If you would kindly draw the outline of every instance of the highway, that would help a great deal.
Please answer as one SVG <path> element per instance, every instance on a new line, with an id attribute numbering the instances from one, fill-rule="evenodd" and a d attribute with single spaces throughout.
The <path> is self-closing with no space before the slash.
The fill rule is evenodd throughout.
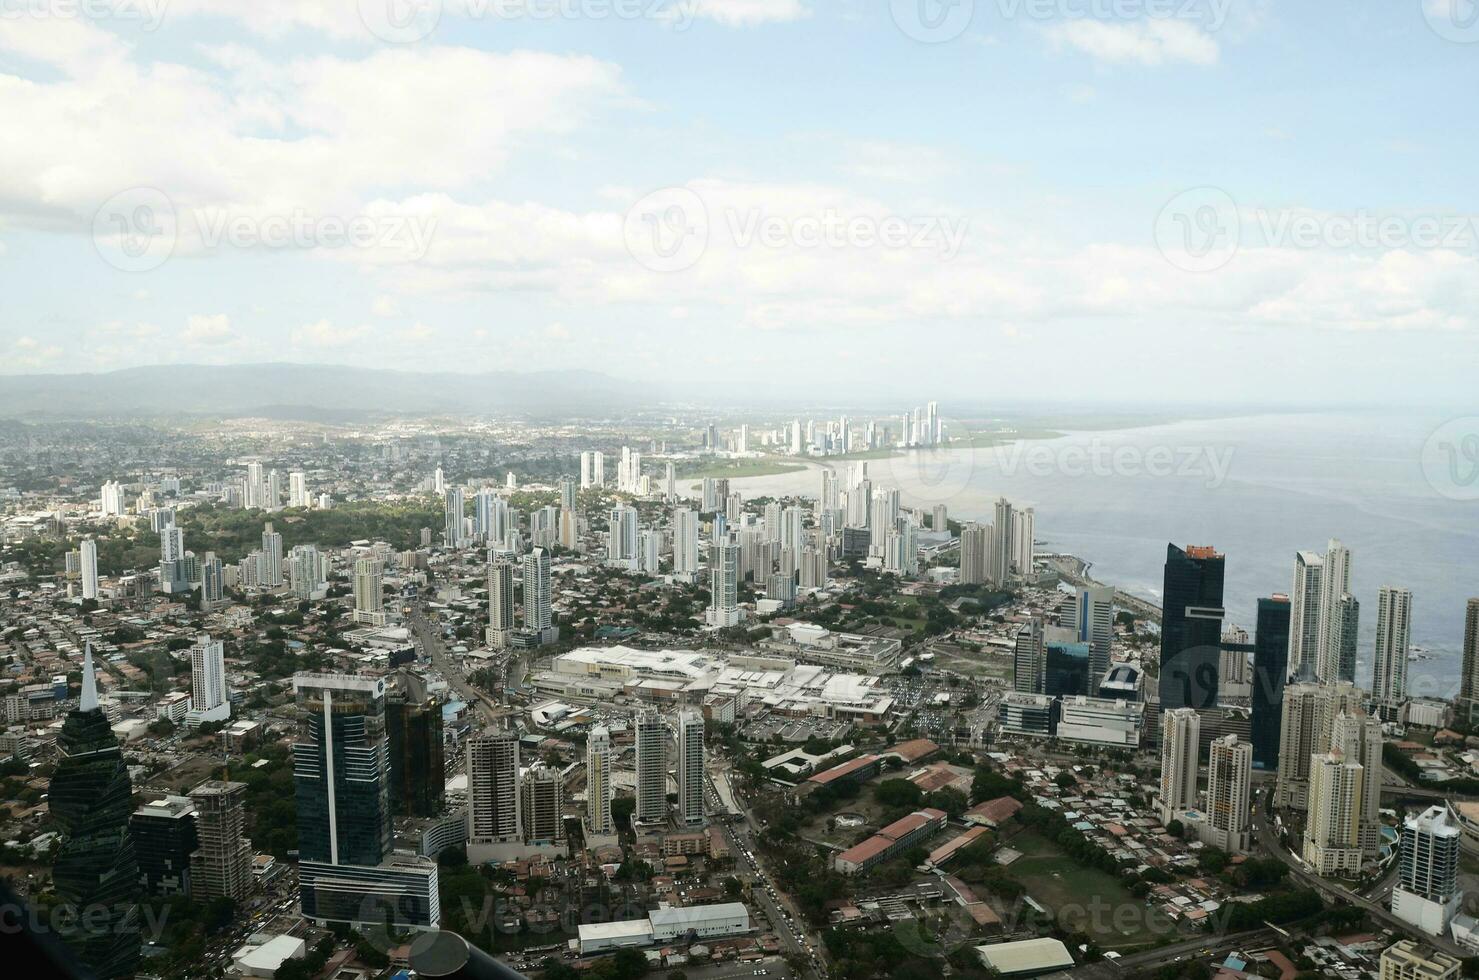
<path id="1" fill-rule="evenodd" d="M 436 669 L 467 704 L 476 707 L 486 722 L 498 723 L 502 716 L 501 708 L 495 701 L 472 686 L 446 654 L 437 632 L 425 618 L 422 606 L 418 601 L 411 606 L 410 625 L 418 646 L 428 655 Z"/>
<path id="2" fill-rule="evenodd" d="M 1079 968 L 1069 975 L 1082 980 L 1117 977 L 1129 971 L 1152 969 L 1188 959 L 1205 959 L 1209 956 L 1222 956 L 1228 953 L 1269 947 L 1279 939 L 1277 933 L 1272 928 L 1262 928 L 1218 937 L 1214 936 L 1198 938 Z M 1209 954 L 1202 954 L 1203 949 L 1210 950 Z"/>

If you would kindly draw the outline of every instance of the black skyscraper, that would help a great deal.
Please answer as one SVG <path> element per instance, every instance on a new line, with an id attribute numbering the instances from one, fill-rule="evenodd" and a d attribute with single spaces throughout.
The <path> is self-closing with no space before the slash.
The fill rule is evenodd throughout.
<path id="1" fill-rule="evenodd" d="M 1289 597 L 1284 594 L 1258 600 L 1254 661 L 1251 723 L 1254 767 L 1270 770 L 1277 768 L 1281 737 L 1283 691 L 1288 672 L 1288 655 L 1291 608 Z"/>
<path id="2" fill-rule="evenodd" d="M 1209 547 L 1189 547 L 1185 550 L 1169 544 L 1164 576 L 1161 658 L 1159 682 L 1160 711 L 1188 707 L 1200 709 L 1214 706 L 1217 699 L 1223 607 L 1224 557 Z"/>

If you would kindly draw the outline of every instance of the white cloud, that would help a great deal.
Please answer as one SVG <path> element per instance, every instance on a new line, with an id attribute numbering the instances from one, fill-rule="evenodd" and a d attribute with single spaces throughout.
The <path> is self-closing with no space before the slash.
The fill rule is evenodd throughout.
<path id="1" fill-rule="evenodd" d="M 10 353 L 5 360 L 13 367 L 30 368 L 41 367 L 62 358 L 64 351 L 60 346 L 44 343 L 30 336 L 20 336 L 14 342 Z"/>
<path id="2" fill-rule="evenodd" d="M 1078 18 L 1050 25 L 1045 32 L 1055 45 L 1074 48 L 1100 61 L 1112 63 L 1133 63 L 1150 66 L 1178 63 L 1206 66 L 1217 64 L 1220 56 L 1219 44 L 1194 22 L 1169 18 L 1152 18 L 1124 23 Z"/>
<path id="3" fill-rule="evenodd" d="M 544 332 L 546 337 L 550 339 L 561 340 L 565 340 L 571 338 L 571 333 L 567 327 L 562 323 L 556 322 L 547 326 Z"/>
<path id="4" fill-rule="evenodd" d="M 237 343 L 240 339 L 230 325 L 229 317 L 225 314 L 191 315 L 188 319 L 186 328 L 181 332 L 180 341 L 188 346 L 218 346 Z"/>
<path id="5" fill-rule="evenodd" d="M 401 311 L 398 303 L 394 297 L 382 294 L 376 297 L 372 306 L 372 312 L 374 316 L 389 318 L 401 315 Z"/>
<path id="6" fill-rule="evenodd" d="M 430 339 L 436 335 L 436 330 L 425 323 L 418 322 L 400 332 L 401 338 L 408 342 L 423 342 Z"/>
<path id="7" fill-rule="evenodd" d="M 810 11 L 801 0 L 675 0 L 673 19 L 707 19 L 728 27 L 748 27 L 768 23 L 791 22 L 810 16 Z"/>
<path id="8" fill-rule="evenodd" d="M 900 181 L 925 182 L 938 180 L 958 173 L 959 167 L 954 159 L 944 152 L 932 147 L 877 140 L 854 143 L 846 169 L 851 174 L 858 177 Z"/>
<path id="9" fill-rule="evenodd" d="M 301 349 L 324 350 L 347 347 L 367 336 L 370 332 L 367 326 L 356 326 L 340 327 L 325 319 L 314 323 L 305 325 L 294 330 L 291 336 L 293 346 Z"/>

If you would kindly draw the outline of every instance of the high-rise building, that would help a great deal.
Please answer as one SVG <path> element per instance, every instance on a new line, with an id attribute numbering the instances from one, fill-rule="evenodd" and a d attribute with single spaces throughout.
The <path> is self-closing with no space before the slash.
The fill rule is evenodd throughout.
<path id="1" fill-rule="evenodd" d="M 721 628 L 735 626 L 740 622 L 740 612 L 738 604 L 738 582 L 739 546 L 726 536 L 724 540 L 711 543 L 708 550 L 711 594 L 710 603 L 706 611 L 706 620 L 709 626 Z"/>
<path id="2" fill-rule="evenodd" d="M 293 546 L 288 555 L 287 562 L 289 587 L 295 597 L 304 600 L 323 599 L 327 593 L 326 560 L 315 545 L 307 544 Z"/>
<path id="3" fill-rule="evenodd" d="M 1378 592 L 1378 611 L 1372 692 L 1374 699 L 1388 711 L 1392 711 L 1404 701 L 1407 687 L 1407 669 L 1410 639 L 1411 591 L 1385 585 Z"/>
<path id="4" fill-rule="evenodd" d="M 1339 540 L 1331 539 L 1328 544 L 1322 571 L 1319 619 L 1319 631 L 1316 678 L 1329 684 L 1339 681 L 1341 605 L 1342 597 L 1351 594 L 1351 554 Z"/>
<path id="5" fill-rule="evenodd" d="M 706 775 L 704 757 L 704 718 L 698 710 L 685 709 L 679 712 L 677 728 L 677 777 L 678 791 L 677 818 L 680 824 L 691 825 L 701 824 L 704 819 L 704 787 Z"/>
<path id="6" fill-rule="evenodd" d="M 1185 550 L 1168 544 L 1164 576 L 1159 696 L 1162 711 L 1179 707 L 1209 708 L 1217 703 L 1223 609 L 1224 557 L 1209 547 L 1189 547 Z"/>
<path id="7" fill-rule="evenodd" d="M 1308 782 L 1312 757 L 1330 752 L 1335 719 L 1343 713 L 1354 714 L 1359 712 L 1365 693 L 1353 685 L 1342 683 L 1329 685 L 1313 681 L 1313 662 L 1305 661 L 1303 676 L 1284 687 L 1275 804 L 1282 808 L 1306 809 L 1308 805 Z"/>
<path id="8" fill-rule="evenodd" d="M 122 484 L 115 481 L 108 481 L 101 487 L 100 508 L 103 517 L 122 516 L 127 512 L 127 494 L 126 489 Z"/>
<path id="9" fill-rule="evenodd" d="M 1331 725 L 1331 750 L 1341 753 L 1347 761 L 1361 764 L 1367 777 L 1363 782 L 1356 821 L 1358 841 L 1366 858 L 1374 858 L 1379 854 L 1381 843 L 1380 801 L 1382 788 L 1383 754 L 1382 728 L 1380 719 L 1366 714 L 1358 705 L 1351 705 L 1349 709 L 1337 715 Z"/>
<path id="10" fill-rule="evenodd" d="M 1016 633 L 1014 655 L 1014 690 L 1023 693 L 1043 694 L 1044 690 L 1046 670 L 1046 650 L 1043 624 L 1040 619 L 1034 618 L 1023 625 Z"/>
<path id="11" fill-rule="evenodd" d="M 152 896 L 189 895 L 191 891 L 190 878 L 191 855 L 198 849 L 194 805 L 188 797 L 168 796 L 145 804 L 133 813 L 129 826 L 139 871 L 141 885 L 145 893 Z"/>
<path id="12" fill-rule="evenodd" d="M 451 549 L 459 549 L 466 546 L 465 523 L 465 506 L 463 490 L 458 487 L 447 488 L 444 494 L 444 539 L 447 547 Z"/>
<path id="13" fill-rule="evenodd" d="M 1391 892 L 1391 910 L 1396 917 L 1431 935 L 1447 936 L 1450 924 L 1459 910 L 1463 896 L 1457 881 L 1461 836 L 1459 821 L 1447 804 L 1431 806 L 1419 815 L 1406 817 L 1402 831 L 1398 882 Z"/>
<path id="14" fill-rule="evenodd" d="M 1291 617 L 1289 637 L 1288 670 L 1292 673 L 1298 673 L 1306 661 L 1310 662 L 1313 677 L 1318 658 L 1320 622 L 1320 605 L 1323 588 L 1324 557 L 1316 552 L 1301 551 L 1296 554 L 1291 600 Z"/>
<path id="15" fill-rule="evenodd" d="M 262 567 L 259 577 L 260 584 L 266 588 L 277 588 L 283 586 L 283 539 L 281 534 L 275 531 L 272 523 L 267 523 L 262 534 Z"/>
<path id="16" fill-rule="evenodd" d="M 445 787 L 444 727 L 441 705 L 430 693 L 423 679 L 417 674 L 403 670 L 395 675 L 394 684 L 386 688 L 386 725 L 390 806 L 394 815 L 426 818 L 441 813 Z"/>
<path id="17" fill-rule="evenodd" d="M 1200 729 L 1200 715 L 1192 708 L 1176 708 L 1162 713 L 1160 720 L 1161 734 L 1162 764 L 1160 786 L 1160 817 L 1167 824 L 1179 814 L 1196 808 Z"/>
<path id="18" fill-rule="evenodd" d="M 252 845 L 245 835 L 245 783 L 209 779 L 190 791 L 190 798 L 194 805 L 199 846 L 191 857 L 191 879 L 192 897 L 201 901 L 224 897 L 238 902 L 248 894 L 253 882 Z"/>
<path id="19" fill-rule="evenodd" d="M 993 552 L 994 535 L 992 526 L 971 522 L 963 526 L 960 537 L 960 563 L 959 576 L 962 584 L 972 585 L 990 583 L 996 567 Z"/>
<path id="20" fill-rule="evenodd" d="M 280 472 L 276 469 L 271 469 L 267 476 L 265 508 L 270 511 L 280 511 L 283 492 L 282 477 Z"/>
<path id="21" fill-rule="evenodd" d="M 1354 683 L 1359 629 L 1359 602 L 1350 593 L 1344 593 L 1335 600 L 1329 639 L 1331 647 L 1333 682 Z"/>
<path id="22" fill-rule="evenodd" d="M 437 865 L 424 858 L 391 856 L 392 820 L 389 798 L 389 766 L 386 733 L 386 682 L 383 677 L 299 672 L 293 679 L 299 714 L 298 738 L 292 747 L 300 858 L 298 869 L 302 916 L 318 922 L 372 923 L 417 928 L 435 928 L 440 922 Z"/>
<path id="23" fill-rule="evenodd" d="M 312 497 L 307 485 L 306 474 L 301 471 L 294 471 L 289 474 L 289 507 L 306 509 L 312 507 Z"/>
<path id="24" fill-rule="evenodd" d="M 1467 600 L 1463 646 L 1462 672 L 1460 688 L 1460 710 L 1465 711 L 1467 720 L 1472 724 L 1475 704 L 1479 702 L 1479 597 Z"/>
<path id="25" fill-rule="evenodd" d="M 184 544 L 183 531 L 178 526 L 171 524 L 162 529 L 160 533 L 161 545 L 161 559 L 159 567 L 160 590 L 170 595 L 189 591 L 191 586 L 186 562 L 187 554 Z"/>
<path id="26" fill-rule="evenodd" d="M 1291 605 L 1289 596 L 1277 595 L 1258 599 L 1251 704 L 1251 734 L 1254 767 L 1271 771 L 1278 767 L 1283 714 L 1283 695 L 1288 673 L 1288 658 L 1290 649 Z"/>
<path id="27" fill-rule="evenodd" d="M 509 510 L 507 500 L 491 489 L 484 488 L 478 491 L 474 499 L 474 533 L 480 541 L 487 544 L 500 545 L 505 541 L 509 527 Z"/>
<path id="28" fill-rule="evenodd" d="M 530 631 L 545 632 L 553 629 L 550 559 L 548 553 L 542 548 L 536 547 L 522 557 L 523 612 L 524 628 Z"/>
<path id="29" fill-rule="evenodd" d="M 519 796 L 519 744 L 517 732 L 508 730 L 483 732 L 467 739 L 466 762 L 468 781 L 468 823 L 470 844 L 495 844 L 519 841 L 523 839 L 522 814 Z"/>
<path id="30" fill-rule="evenodd" d="M 1250 797 L 1253 748 L 1250 743 L 1240 741 L 1234 733 L 1211 741 L 1209 750 L 1207 799 L 1205 809 L 1205 841 L 1229 853 L 1246 853 L 1250 848 Z"/>
<path id="31" fill-rule="evenodd" d="M 207 552 L 201 563 L 201 572 L 202 608 L 208 611 L 222 605 L 225 600 L 225 568 L 222 562 L 214 552 Z"/>
<path id="32" fill-rule="evenodd" d="M 267 486 L 263 464 L 259 462 L 247 463 L 244 499 L 247 509 L 265 509 L 267 505 Z"/>
<path id="33" fill-rule="evenodd" d="M 1338 875 L 1353 876 L 1359 873 L 1362 861 L 1359 821 L 1361 813 L 1365 769 L 1360 763 L 1348 759 L 1338 749 L 1315 757 L 1310 762 L 1309 809 L 1304 837 L 1303 858 L 1314 873 L 1324 876 Z"/>
<path id="34" fill-rule="evenodd" d="M 694 581 L 700 572 L 699 557 L 699 547 L 700 533 L 697 513 L 689 508 L 681 507 L 674 510 L 672 523 L 673 531 L 673 571 L 675 576 L 687 581 Z"/>
<path id="35" fill-rule="evenodd" d="M 635 508 L 626 504 L 618 504 L 609 512 L 608 519 L 607 550 L 607 564 L 631 571 L 636 571 L 639 565 L 639 537 L 638 514 Z"/>
<path id="36" fill-rule="evenodd" d="M 1114 588 L 1110 586 L 1080 586 L 1068 595 L 1060 607 L 1060 624 L 1073 632 L 1076 642 L 1089 644 L 1090 652 L 1089 668 L 1091 685 L 1095 691 L 1109 669 L 1114 618 Z"/>
<path id="37" fill-rule="evenodd" d="M 90 644 L 85 651 L 80 704 L 65 720 L 57 741 L 58 757 L 49 786 L 49 812 L 61 837 L 52 866 L 53 889 L 61 902 L 87 914 L 80 916 L 73 929 L 61 933 L 81 964 L 99 978 L 132 977 L 141 952 L 138 908 L 139 872 L 129 828 L 133 792 L 122 754 L 108 719 L 99 705 Z"/>
<path id="38" fill-rule="evenodd" d="M 564 817 L 564 782 L 559 770 L 538 762 L 524 773 L 521 794 L 524 840 L 529 843 L 553 843 L 565 840 Z"/>
<path id="39" fill-rule="evenodd" d="M 374 626 L 384 626 L 386 622 L 386 615 L 383 610 L 383 566 L 379 559 L 365 557 L 356 560 L 354 566 L 353 590 L 354 600 L 354 622 Z"/>
<path id="40" fill-rule="evenodd" d="M 83 539 L 80 544 L 80 566 L 81 592 L 83 599 L 97 600 L 98 596 L 98 569 L 97 546 L 95 539 L 89 537 Z"/>
<path id="41" fill-rule="evenodd" d="M 604 836 L 615 834 L 612 816 L 611 799 L 612 749 L 609 731 L 603 726 L 595 726 L 587 737 L 587 826 L 590 833 Z"/>
<path id="42" fill-rule="evenodd" d="M 938 532 L 948 532 L 949 528 L 948 515 L 948 507 L 944 504 L 937 504 L 933 507 L 931 523 L 931 530 Z"/>
<path id="43" fill-rule="evenodd" d="M 662 719 L 655 711 L 645 710 L 637 718 L 635 731 L 636 739 L 636 803 L 635 818 L 642 822 L 664 822 L 667 814 L 667 760 L 668 730 Z"/>
<path id="44" fill-rule="evenodd" d="M 207 636 L 199 639 L 191 651 L 192 708 L 189 716 L 193 722 L 218 722 L 230 719 L 231 709 L 225 671 L 223 643 Z"/>
<path id="45" fill-rule="evenodd" d="M 486 636 L 488 647 L 495 649 L 504 649 L 510 646 L 510 641 L 514 627 L 514 586 L 513 563 L 503 557 L 490 562 L 488 576 L 489 612 L 489 625 Z"/>

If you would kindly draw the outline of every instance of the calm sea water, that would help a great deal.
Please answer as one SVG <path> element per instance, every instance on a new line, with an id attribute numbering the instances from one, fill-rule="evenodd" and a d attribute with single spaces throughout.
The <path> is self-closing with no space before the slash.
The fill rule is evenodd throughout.
<path id="1" fill-rule="evenodd" d="M 1102 432 L 1073 432 L 1059 439 L 1019 442 L 993 449 L 911 454 L 898 459 L 869 461 L 868 471 L 875 484 L 899 486 L 906 506 L 948 505 L 952 518 L 990 520 L 996 497 L 1035 508 L 1038 550 L 1070 552 L 1093 563 L 1095 578 L 1159 601 L 1166 543 L 1213 545 L 1227 556 L 1225 598 L 1229 622 L 1253 630 L 1257 598 L 1290 589 L 1296 550 L 1324 551 L 1327 539 L 1338 536 L 1353 552 L 1353 591 L 1362 605 L 1359 681 L 1369 680 L 1375 630 L 1377 589 L 1388 584 L 1413 591 L 1412 643 L 1431 655 L 1409 665 L 1409 688 L 1416 694 L 1450 694 L 1458 685 L 1465 601 L 1479 594 L 1479 502 L 1463 498 L 1479 495 L 1479 420 L 1372 414 L 1263 415 Z M 819 469 L 731 482 L 747 496 L 819 493 Z"/>

